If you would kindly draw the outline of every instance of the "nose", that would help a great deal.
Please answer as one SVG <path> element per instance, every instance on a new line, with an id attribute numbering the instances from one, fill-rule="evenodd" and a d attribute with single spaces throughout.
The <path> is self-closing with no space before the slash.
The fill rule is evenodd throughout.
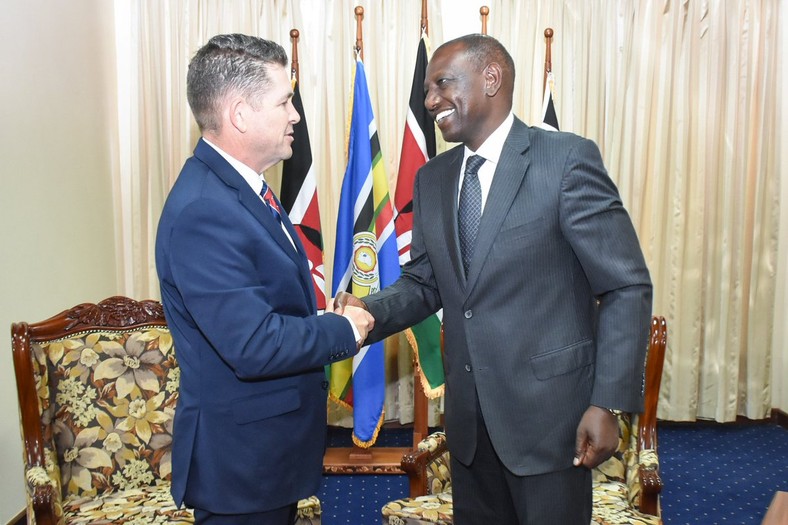
<path id="1" fill-rule="evenodd" d="M 425 108 L 429 111 L 431 111 L 437 108 L 439 98 L 435 92 L 431 89 L 428 89 L 425 95 L 424 104 Z"/>
<path id="2" fill-rule="evenodd" d="M 300 115 L 293 105 L 292 101 L 291 99 L 288 103 L 288 104 L 290 111 L 290 121 L 294 124 L 298 123 L 301 119 Z"/>

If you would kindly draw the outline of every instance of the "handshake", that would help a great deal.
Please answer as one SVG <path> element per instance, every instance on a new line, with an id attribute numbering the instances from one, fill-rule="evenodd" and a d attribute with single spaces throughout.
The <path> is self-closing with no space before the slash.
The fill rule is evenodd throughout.
<path id="1" fill-rule="evenodd" d="M 367 336 L 374 326 L 374 319 L 367 309 L 366 305 L 358 298 L 346 292 L 339 292 L 336 297 L 330 300 L 326 310 L 341 315 L 343 315 L 353 323 L 358 332 L 360 339 L 356 342 L 360 348 Z"/>

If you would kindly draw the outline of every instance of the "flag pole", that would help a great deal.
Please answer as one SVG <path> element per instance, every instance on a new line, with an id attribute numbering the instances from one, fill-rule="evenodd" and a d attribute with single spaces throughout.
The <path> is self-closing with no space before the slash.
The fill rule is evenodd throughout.
<path id="1" fill-rule="evenodd" d="M 289 32 L 292 42 L 291 65 L 291 80 L 296 80 L 294 81 L 299 82 L 299 71 L 298 52 L 298 48 L 299 30 L 294 28 Z"/>
<path id="2" fill-rule="evenodd" d="M 364 8 L 361 6 L 356 6 L 354 10 L 355 15 L 357 24 L 356 37 L 355 51 L 360 56 L 362 63 L 364 60 L 363 46 L 362 27 L 362 23 L 364 12 Z"/>
<path id="3" fill-rule="evenodd" d="M 424 34 L 428 34 L 428 25 L 427 4 L 427 0 L 422 0 L 421 12 L 420 29 Z"/>
<path id="4" fill-rule="evenodd" d="M 327 447 L 323 464 L 323 472 L 327 474 L 372 474 L 376 475 L 387 474 L 404 474 L 401 464 L 403 456 L 412 451 L 410 447 L 375 447 L 361 448 L 354 438 L 353 447 Z M 357 34 L 354 49 L 358 58 L 363 62 L 363 45 L 361 21 L 364 13 L 363 7 L 357 6 L 354 10 L 357 22 Z M 336 270 L 333 277 L 337 278 Z"/>
<path id="5" fill-rule="evenodd" d="M 481 20 L 482 24 L 481 35 L 487 35 L 487 19 L 490 11 L 489 7 L 485 5 L 481 7 L 479 11 L 481 15 Z"/>
<path id="6" fill-rule="evenodd" d="M 359 56 L 362 61 L 364 61 L 363 47 L 362 24 L 364 9 L 361 5 L 354 8 L 354 12 L 356 19 L 356 40 L 354 49 L 358 58 Z M 354 444 L 348 455 L 351 461 L 362 462 L 374 462 L 372 450 L 368 447 L 364 449 L 354 442 Z"/>
<path id="7" fill-rule="evenodd" d="M 411 347 L 413 351 L 412 359 L 414 367 L 413 387 L 414 389 L 414 416 L 413 439 L 413 448 L 416 449 L 421 441 L 427 437 L 429 433 L 428 424 L 428 400 L 420 379 L 420 364 L 418 358 L 417 352 Z M 420 25 L 422 33 L 428 36 L 428 19 L 427 0 L 422 0 L 422 5 Z M 414 496 L 413 491 L 411 491 L 411 496 Z"/>
<path id="8" fill-rule="evenodd" d="M 551 71 L 551 47 L 553 35 L 554 33 L 552 28 L 547 28 L 544 30 L 544 34 L 546 42 L 546 50 L 544 70 L 543 83 L 543 94 L 545 92 L 548 73 L 552 72 Z"/>

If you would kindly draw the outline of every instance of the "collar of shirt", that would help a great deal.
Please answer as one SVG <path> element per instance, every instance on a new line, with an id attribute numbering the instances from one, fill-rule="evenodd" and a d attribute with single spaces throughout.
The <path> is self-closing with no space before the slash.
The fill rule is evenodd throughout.
<path id="1" fill-rule="evenodd" d="M 246 165 L 242 162 L 236 159 L 208 140 L 202 137 L 203 141 L 217 151 L 241 176 L 258 196 L 262 202 L 266 203 L 260 194 L 263 187 L 264 176 L 256 172 L 250 167 Z M 294 249 L 297 249 L 290 233 L 285 226 L 284 222 L 281 222 L 281 227 Z"/>
<path id="2" fill-rule="evenodd" d="M 203 137 L 202 140 L 214 149 L 236 170 L 249 185 L 255 193 L 259 196 L 263 187 L 264 176 L 254 171 L 253 169 L 224 151 L 219 147 Z"/>
<path id="3" fill-rule="evenodd" d="M 491 187 L 494 174 L 501 155 L 504 144 L 514 122 L 514 116 L 511 112 L 501 124 L 485 141 L 475 153 L 466 146 L 464 149 L 464 156 L 460 172 L 459 186 L 461 189 L 464 178 L 465 166 L 468 158 L 473 155 L 481 155 L 486 161 L 479 170 L 478 176 L 482 191 L 482 213 Z M 458 203 L 459 201 L 459 190 L 458 192 Z"/>

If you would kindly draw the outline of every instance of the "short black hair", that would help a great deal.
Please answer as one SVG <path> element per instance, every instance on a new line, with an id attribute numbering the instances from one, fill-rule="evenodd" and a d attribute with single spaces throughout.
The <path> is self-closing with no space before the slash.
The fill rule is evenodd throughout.
<path id="1" fill-rule="evenodd" d="M 504 74 L 503 82 L 504 87 L 508 87 L 510 94 L 513 90 L 515 75 L 515 65 L 512 57 L 503 45 L 495 38 L 487 35 L 479 34 L 469 34 L 454 39 L 445 43 L 441 47 L 451 45 L 458 45 L 462 46 L 471 62 L 477 66 L 480 71 L 491 62 L 495 62 L 500 65 Z"/>

